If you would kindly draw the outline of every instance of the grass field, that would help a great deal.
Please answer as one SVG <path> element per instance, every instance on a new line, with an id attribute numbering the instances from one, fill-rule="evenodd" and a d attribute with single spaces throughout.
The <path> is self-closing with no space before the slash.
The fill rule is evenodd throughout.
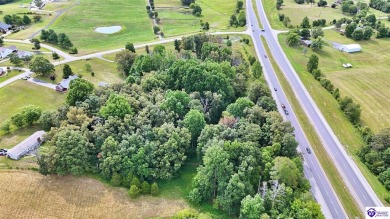
<path id="1" fill-rule="evenodd" d="M 276 0 L 262 0 L 263 6 L 266 12 L 268 18 L 272 27 L 276 29 L 287 29 L 283 25 L 278 18 L 278 14 L 284 14 L 289 17 L 293 26 L 300 25 L 304 17 L 306 16 L 310 19 L 310 24 L 315 20 L 322 19 L 326 19 L 328 26 L 330 21 L 334 19 L 338 20 L 343 17 L 353 18 L 348 14 L 343 14 L 340 8 L 332 9 L 330 6 L 333 1 L 328 1 L 328 7 L 318 7 L 315 3 L 312 7 L 310 4 L 298 4 L 293 0 L 285 0 L 280 10 L 276 10 Z M 378 17 L 387 16 L 386 14 L 380 11 L 370 8 L 369 10 L 369 14 L 374 14 Z"/>
<path id="2" fill-rule="evenodd" d="M 146 13 L 146 4 L 144 0 L 135 0 L 131 1 L 119 0 L 85 0 L 59 17 L 50 28 L 59 33 L 62 32 L 66 33 L 78 49 L 80 55 L 94 52 L 106 49 L 113 49 L 123 47 L 128 42 L 139 42 L 152 41 L 154 37 L 149 19 Z M 113 34 L 103 34 L 95 32 L 93 28 L 114 25 L 120 25 L 122 30 Z"/>
<path id="3" fill-rule="evenodd" d="M 331 80 L 334 85 L 340 89 L 341 96 L 350 96 L 361 105 L 363 123 L 367 124 L 374 130 L 379 130 L 380 125 L 373 122 L 379 118 L 374 114 L 371 111 L 380 109 L 373 108 L 369 111 L 365 110 L 373 105 L 377 101 L 384 101 L 376 96 L 372 96 L 370 90 L 380 89 L 386 87 L 386 78 L 382 78 L 381 84 L 374 85 L 368 89 L 366 86 L 360 87 L 355 78 L 359 78 L 359 74 L 353 74 L 353 72 L 364 71 L 374 77 L 381 77 L 380 70 L 382 67 L 377 62 L 372 60 L 383 58 L 380 54 L 368 54 L 368 50 L 366 46 L 375 45 L 374 41 L 360 42 L 363 48 L 363 52 L 352 54 L 342 53 L 334 49 L 329 46 L 325 46 L 324 51 L 318 54 L 320 61 L 320 68 L 327 78 Z M 362 172 L 382 202 L 386 203 L 384 199 L 388 194 L 387 190 L 380 183 L 377 178 L 372 174 L 356 155 L 358 151 L 364 144 L 360 134 L 347 119 L 341 111 L 337 102 L 313 77 L 312 75 L 306 72 L 305 68 L 310 52 L 303 56 L 301 48 L 292 48 L 285 45 L 283 35 L 279 35 L 279 40 L 288 58 L 308 91 L 314 100 L 332 129 L 340 141 Z M 353 69 L 344 70 L 341 66 L 340 59 L 348 62 L 353 65 Z M 339 76 L 345 74 L 354 75 L 346 81 L 339 80 L 335 75 Z M 336 34 L 332 37 L 326 30 L 324 38 L 335 40 L 339 35 Z M 365 95 L 367 102 L 361 102 L 359 95 Z M 383 93 L 390 92 L 388 89 L 383 89 Z M 370 84 L 371 82 L 365 80 L 365 84 Z M 369 66 L 375 68 L 370 70 Z M 348 93 L 351 88 L 353 92 Z M 388 94 L 379 94 L 383 96 Z M 342 39 L 337 39 L 342 42 Z"/>
<path id="4" fill-rule="evenodd" d="M 23 73 L 24 72 L 20 72 L 16 70 L 13 70 L 9 72 L 5 75 L 4 76 L 0 76 L 0 83 L 19 74 Z M 3 65 L 3 63 L 0 64 L 2 67 Z"/>
<path id="5" fill-rule="evenodd" d="M 188 207 L 184 200 L 180 199 L 167 199 L 149 196 L 141 197 L 134 199 L 129 198 L 125 189 L 121 188 L 113 188 L 93 179 L 85 177 L 78 177 L 66 176 L 62 177 L 52 176 L 43 176 L 36 172 L 31 171 L 3 170 L 0 173 L 0 183 L 1 189 L 0 194 L 2 198 L 0 205 L 2 217 L 7 218 L 149 218 L 156 217 L 167 218 L 182 209 Z"/>
<path id="6" fill-rule="evenodd" d="M 160 24 L 165 37 L 169 37 L 179 35 L 186 33 L 195 33 L 201 31 L 200 26 L 200 19 L 197 17 L 191 14 L 191 9 L 177 8 L 162 8 L 157 10 L 159 14 L 159 18 L 161 19 Z"/>
<path id="7" fill-rule="evenodd" d="M 293 91 L 290 85 L 282 72 L 272 56 L 266 43 L 262 36 L 262 41 L 266 46 L 266 50 L 275 72 L 291 105 L 292 105 L 294 112 L 311 146 L 316 154 L 319 161 L 325 173 L 337 195 L 345 210 L 349 217 L 353 218 L 357 216 L 362 216 L 360 211 L 356 203 L 346 187 L 339 173 L 334 165 L 332 160 L 328 155 L 322 143 L 309 120 L 304 112 L 295 96 Z"/>
<path id="8" fill-rule="evenodd" d="M 12 115 L 16 113 L 18 109 L 24 106 L 31 104 L 39 106 L 43 109 L 55 109 L 63 103 L 64 103 L 64 95 L 47 88 L 28 82 L 22 80 L 18 80 L 0 89 L 0 124 Z"/>
<path id="9" fill-rule="evenodd" d="M 94 58 L 88 61 L 82 60 L 67 63 L 72 69 L 75 75 L 81 74 L 83 78 L 90 81 L 97 87 L 99 82 L 105 82 L 111 84 L 118 83 L 122 82 L 125 78 L 116 70 L 116 64 L 111 62 L 106 61 L 98 58 Z M 58 65 L 55 67 L 55 71 L 54 75 L 56 75 L 56 80 L 52 83 L 58 83 L 62 80 L 63 70 L 63 65 Z M 90 63 L 92 70 L 95 74 L 94 76 L 90 75 L 92 74 L 88 72 L 87 73 L 85 65 Z M 44 78 L 40 76 L 36 78 L 49 82 L 53 82 L 47 77 Z"/>

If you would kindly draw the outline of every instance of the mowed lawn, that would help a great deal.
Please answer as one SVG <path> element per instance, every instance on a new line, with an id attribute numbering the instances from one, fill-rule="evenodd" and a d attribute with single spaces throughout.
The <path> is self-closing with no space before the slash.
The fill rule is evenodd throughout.
<path id="1" fill-rule="evenodd" d="M 333 19 L 337 20 L 344 17 L 351 18 L 353 17 L 351 15 L 342 13 L 340 7 L 334 9 L 330 7 L 333 1 L 327 1 L 328 3 L 327 7 L 318 7 L 316 2 L 314 5 L 308 4 L 298 4 L 293 0 L 285 0 L 282 6 L 278 11 L 276 8 L 276 0 L 262 0 L 263 6 L 265 10 L 272 27 L 276 29 L 287 29 L 283 25 L 278 18 L 278 14 L 284 14 L 289 17 L 293 26 L 300 25 L 300 24 L 306 15 L 309 19 L 311 24 L 313 20 L 324 19 L 327 21 L 327 25 L 328 27 Z M 370 7 L 369 14 L 374 14 L 378 17 L 383 16 L 387 16 L 386 14 Z"/>
<path id="2" fill-rule="evenodd" d="M 44 87 L 28 82 L 22 80 L 18 80 L 0 89 L 0 124 L 4 121 L 9 118 L 14 114 L 18 112 L 18 109 L 25 106 L 30 104 L 38 106 L 44 109 L 55 109 L 59 106 L 64 103 L 65 95 L 54 91 L 48 88 Z"/>
<path id="3" fill-rule="evenodd" d="M 123 188 L 114 188 L 106 185 L 96 180 L 85 177 L 78 177 L 66 176 L 62 177 L 54 176 L 44 176 L 32 171 L 8 170 L 0 170 L 0 192 L 1 200 L 0 204 L 1 214 L 3 218 L 155 218 L 157 217 L 168 218 L 178 211 L 188 207 L 183 199 L 167 199 L 149 196 L 142 196 L 136 199 L 130 199 L 127 194 L 127 190 Z"/>
<path id="4" fill-rule="evenodd" d="M 146 12 L 146 4 L 144 0 L 134 0 L 130 1 L 122 0 L 83 0 L 76 6 L 59 17 L 50 28 L 59 33 L 62 32 L 67 34 L 73 43 L 78 49 L 80 55 L 99 51 L 103 50 L 121 48 L 128 42 L 134 42 L 134 43 L 150 41 L 154 39 L 151 23 Z M 112 26 L 117 25 L 122 26 L 122 30 L 113 34 L 104 34 L 95 32 L 93 28 L 101 27 Z"/>
<path id="5" fill-rule="evenodd" d="M 377 39 L 373 36 L 371 40 L 357 42 L 342 36 L 334 30 L 329 30 L 325 31 L 325 39 L 342 44 L 359 43 L 362 47 L 362 52 L 349 54 L 340 52 L 332 47 L 330 44 L 326 45 L 323 50 L 317 54 L 320 60 L 320 68 L 325 75 L 334 85 L 340 89 L 341 96 L 351 96 L 355 101 L 361 105 L 362 113 L 361 117 L 363 124 L 367 125 L 376 132 L 386 127 L 390 127 L 390 111 L 386 110 L 390 108 L 390 92 L 390 83 L 388 71 L 390 67 L 390 58 L 387 53 L 390 45 L 390 40 L 386 39 Z M 308 52 L 305 57 L 302 53 L 302 48 L 292 49 L 294 48 L 285 48 L 293 65 L 298 66 L 298 71 L 305 71 L 306 64 L 311 52 Z M 342 63 L 351 63 L 354 68 L 348 69 L 341 67 Z"/>
<path id="6" fill-rule="evenodd" d="M 210 32 L 229 30 L 243 30 L 243 27 L 235 28 L 229 27 L 229 22 L 230 16 L 235 13 L 236 0 L 197 0 L 196 2 L 202 9 L 202 13 L 200 17 L 192 16 L 192 9 L 187 9 L 183 7 L 180 0 L 155 0 L 156 11 L 159 13 L 159 17 L 161 20 L 161 26 L 166 37 L 178 35 L 198 32 L 202 31 L 200 24 L 202 22 L 208 22 L 210 25 Z"/>

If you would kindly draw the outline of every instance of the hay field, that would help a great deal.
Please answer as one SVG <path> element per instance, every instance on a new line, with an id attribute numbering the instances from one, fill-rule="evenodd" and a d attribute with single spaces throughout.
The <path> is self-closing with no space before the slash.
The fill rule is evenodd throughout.
<path id="1" fill-rule="evenodd" d="M 66 176 L 65 177 L 49 176 L 43 176 L 36 172 L 29 171 L 7 170 L 2 170 L 0 173 L 0 184 L 1 188 L 0 193 L 1 199 L 0 206 L 2 218 L 90 218 L 136 218 L 167 217 L 172 215 L 176 212 L 187 207 L 183 200 L 169 200 L 150 196 L 142 197 L 132 200 L 128 197 L 125 189 L 109 187 L 91 178 Z"/>

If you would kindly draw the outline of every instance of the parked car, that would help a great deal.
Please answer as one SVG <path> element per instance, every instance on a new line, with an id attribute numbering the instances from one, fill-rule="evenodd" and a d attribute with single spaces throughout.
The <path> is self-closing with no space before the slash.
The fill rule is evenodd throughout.
<path id="1" fill-rule="evenodd" d="M 289 113 L 285 108 L 284 110 L 285 114 L 288 115 L 289 115 Z"/>
<path id="2" fill-rule="evenodd" d="M 266 31 L 264 30 L 266 29 L 261 29 L 262 32 Z"/>
<path id="3" fill-rule="evenodd" d="M 277 91 L 277 88 L 274 88 L 275 91 Z"/>
<path id="4" fill-rule="evenodd" d="M 282 102 L 281 107 L 284 109 L 286 109 L 286 107 Z"/>
<path id="5" fill-rule="evenodd" d="M 5 149 L 0 149 L 0 152 L 7 152 L 9 150 Z"/>
<path id="6" fill-rule="evenodd" d="M 27 80 L 31 77 L 29 76 L 25 76 L 20 79 Z"/>
<path id="7" fill-rule="evenodd" d="M 307 147 L 306 150 L 308 154 L 311 154 L 311 151 L 309 147 Z"/>
<path id="8" fill-rule="evenodd" d="M 1 151 L 0 152 L 0 156 L 6 156 L 7 154 L 7 152 Z"/>

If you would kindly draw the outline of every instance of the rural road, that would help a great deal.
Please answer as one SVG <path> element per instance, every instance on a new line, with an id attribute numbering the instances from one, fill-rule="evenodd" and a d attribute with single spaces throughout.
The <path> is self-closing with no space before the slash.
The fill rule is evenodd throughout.
<path id="1" fill-rule="evenodd" d="M 307 153 L 306 148 L 311 148 L 309 143 L 294 113 L 280 84 L 269 59 L 265 57 L 266 51 L 260 37 L 262 35 L 268 38 L 278 34 L 270 29 L 268 22 L 264 18 L 260 16 L 261 21 L 265 31 L 261 31 L 259 27 L 255 12 L 253 11 L 252 2 L 247 0 L 247 14 L 248 25 L 252 31 L 251 30 L 253 40 L 257 54 L 262 64 L 264 71 L 264 75 L 269 86 L 272 91 L 272 94 L 278 105 L 279 112 L 283 115 L 286 120 L 290 121 L 294 128 L 294 132 L 299 145 L 299 149 L 302 153 L 304 158 L 304 171 L 305 175 L 309 180 L 312 186 L 312 192 L 315 196 L 317 202 L 321 205 L 321 209 L 326 218 L 334 218 L 341 219 L 348 218 L 337 196 L 328 180 L 313 151 L 309 154 Z M 281 107 L 282 102 L 285 105 L 290 115 L 286 115 Z M 275 56 L 275 61 L 279 64 L 279 59 Z M 257 10 L 259 10 L 259 6 L 261 3 L 257 2 Z M 275 87 L 277 91 L 274 90 Z"/>
<path id="2" fill-rule="evenodd" d="M 272 29 L 267 18 L 264 9 L 258 5 L 262 5 L 261 0 L 256 0 L 260 18 L 266 31 L 262 32 L 269 46 L 273 56 L 289 82 L 299 102 L 321 140 L 327 152 L 330 156 L 344 181 L 363 213 L 365 207 L 374 206 L 378 207 L 383 205 L 370 186 L 352 159 L 349 157 L 344 148 L 333 132 L 320 111 L 291 65 L 283 51 L 277 39 L 276 35 L 271 32 Z M 315 175 L 320 171 L 316 169 L 312 169 L 312 173 Z M 298 140 L 305 137 L 302 135 L 297 136 Z M 252 12 L 252 17 L 255 16 Z"/>
<path id="3" fill-rule="evenodd" d="M 32 74 L 32 73 L 29 69 L 16 67 L 10 67 L 11 70 L 20 70 L 25 71 L 24 73 L 20 74 L 17 75 L 7 80 L 0 83 L 0 88 L 1 88 L 13 82 L 21 79 L 22 77 Z"/>

